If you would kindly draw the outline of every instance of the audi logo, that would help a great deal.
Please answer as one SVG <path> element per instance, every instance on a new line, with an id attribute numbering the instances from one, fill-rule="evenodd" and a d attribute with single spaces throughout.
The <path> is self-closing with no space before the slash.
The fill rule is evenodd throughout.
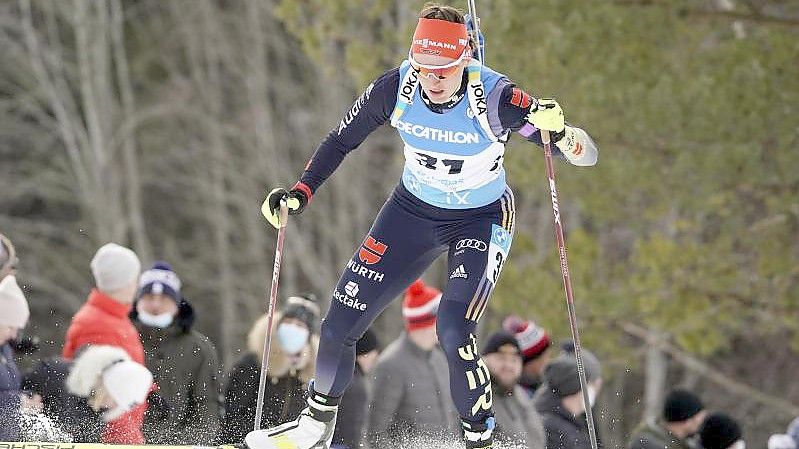
<path id="1" fill-rule="evenodd" d="M 458 241 L 456 245 L 456 250 L 467 248 L 475 249 L 475 250 L 483 252 L 487 250 L 487 244 L 481 240 L 473 239 L 463 239 Z"/>

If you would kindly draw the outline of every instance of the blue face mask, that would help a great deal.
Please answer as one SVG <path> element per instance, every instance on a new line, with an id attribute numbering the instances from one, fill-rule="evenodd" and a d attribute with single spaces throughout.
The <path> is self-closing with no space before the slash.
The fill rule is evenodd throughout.
<path id="1" fill-rule="evenodd" d="M 295 354 L 301 351 L 305 346 L 307 344 L 310 333 L 307 328 L 291 323 L 281 323 L 277 329 L 277 338 L 281 348 L 288 354 Z"/>
<path id="2" fill-rule="evenodd" d="M 167 312 L 162 314 L 154 315 L 148 313 L 144 311 L 138 311 L 138 319 L 144 324 L 151 327 L 161 328 L 165 328 L 169 327 L 172 323 L 174 319 L 173 313 Z"/>

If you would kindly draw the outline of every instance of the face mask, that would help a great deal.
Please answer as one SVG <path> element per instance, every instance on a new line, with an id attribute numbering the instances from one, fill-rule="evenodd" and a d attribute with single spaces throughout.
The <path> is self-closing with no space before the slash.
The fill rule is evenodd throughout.
<path id="1" fill-rule="evenodd" d="M 745 441 L 741 439 L 738 440 L 732 444 L 729 449 L 745 449 L 746 447 Z"/>
<path id="2" fill-rule="evenodd" d="M 594 386 L 589 385 L 588 384 L 587 389 L 589 400 L 589 405 L 592 409 L 594 405 L 595 405 L 598 392 Z"/>
<path id="3" fill-rule="evenodd" d="M 283 323 L 278 326 L 277 332 L 277 336 L 280 346 L 286 353 L 293 354 L 300 352 L 306 345 L 310 333 L 308 329 L 291 323 Z"/>
<path id="4" fill-rule="evenodd" d="M 157 315 L 153 315 L 148 313 L 144 311 L 138 311 L 138 319 L 144 324 L 151 327 L 162 328 L 167 328 L 172 324 L 174 317 L 173 313 L 168 312 L 161 314 Z"/>

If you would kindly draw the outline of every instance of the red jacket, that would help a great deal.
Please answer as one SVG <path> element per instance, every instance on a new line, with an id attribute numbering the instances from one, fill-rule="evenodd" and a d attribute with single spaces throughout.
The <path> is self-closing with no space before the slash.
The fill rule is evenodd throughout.
<path id="1" fill-rule="evenodd" d="M 66 335 L 63 356 L 68 359 L 72 359 L 81 347 L 88 344 L 98 344 L 115 346 L 124 349 L 134 361 L 144 365 L 144 350 L 138 332 L 128 317 L 132 305 L 120 303 L 97 289 L 92 289 L 87 301 L 74 316 Z M 131 410 L 115 420 L 107 423 L 103 437 L 103 443 L 122 444 L 141 444 L 145 442 L 141 428 L 147 407 L 146 403 Z"/>
<path id="2" fill-rule="evenodd" d="M 67 332 L 63 352 L 63 356 L 68 359 L 72 359 L 77 351 L 83 346 L 89 344 L 98 344 L 116 346 L 125 350 L 136 363 L 144 364 L 144 349 L 137 330 L 129 319 L 128 315 L 132 305 L 120 303 L 97 289 L 92 289 L 87 301 L 74 316 Z"/>

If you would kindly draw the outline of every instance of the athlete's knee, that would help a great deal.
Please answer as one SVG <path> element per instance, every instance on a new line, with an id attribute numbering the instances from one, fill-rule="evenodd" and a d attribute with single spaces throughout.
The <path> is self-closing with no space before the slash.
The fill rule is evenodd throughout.
<path id="1" fill-rule="evenodd" d="M 320 338 L 326 342 L 339 344 L 347 346 L 354 346 L 356 341 L 362 336 L 369 324 L 363 320 L 357 320 L 353 322 L 351 319 L 342 319 L 343 317 L 334 318 L 329 315 L 322 321 L 320 329 Z"/>
<path id="2" fill-rule="evenodd" d="M 474 351 L 472 350 L 474 335 L 469 332 L 469 330 L 463 327 L 449 326 L 442 326 L 440 323 L 437 327 L 437 333 L 440 346 L 450 360 L 457 357 L 463 358 L 464 353 L 470 353 Z"/>
<path id="3" fill-rule="evenodd" d="M 462 307 L 454 307 L 450 304 L 443 304 L 439 311 L 437 323 L 437 333 L 440 345 L 449 358 L 454 357 L 463 357 L 463 352 L 476 351 L 476 346 L 474 334 L 475 328 L 475 323 L 465 319 L 463 312 Z"/>
<path id="4" fill-rule="evenodd" d="M 346 344 L 348 340 L 351 340 L 350 333 L 351 329 L 334 319 L 328 316 L 322 322 L 320 329 L 320 338 L 324 341 L 329 343 Z"/>

